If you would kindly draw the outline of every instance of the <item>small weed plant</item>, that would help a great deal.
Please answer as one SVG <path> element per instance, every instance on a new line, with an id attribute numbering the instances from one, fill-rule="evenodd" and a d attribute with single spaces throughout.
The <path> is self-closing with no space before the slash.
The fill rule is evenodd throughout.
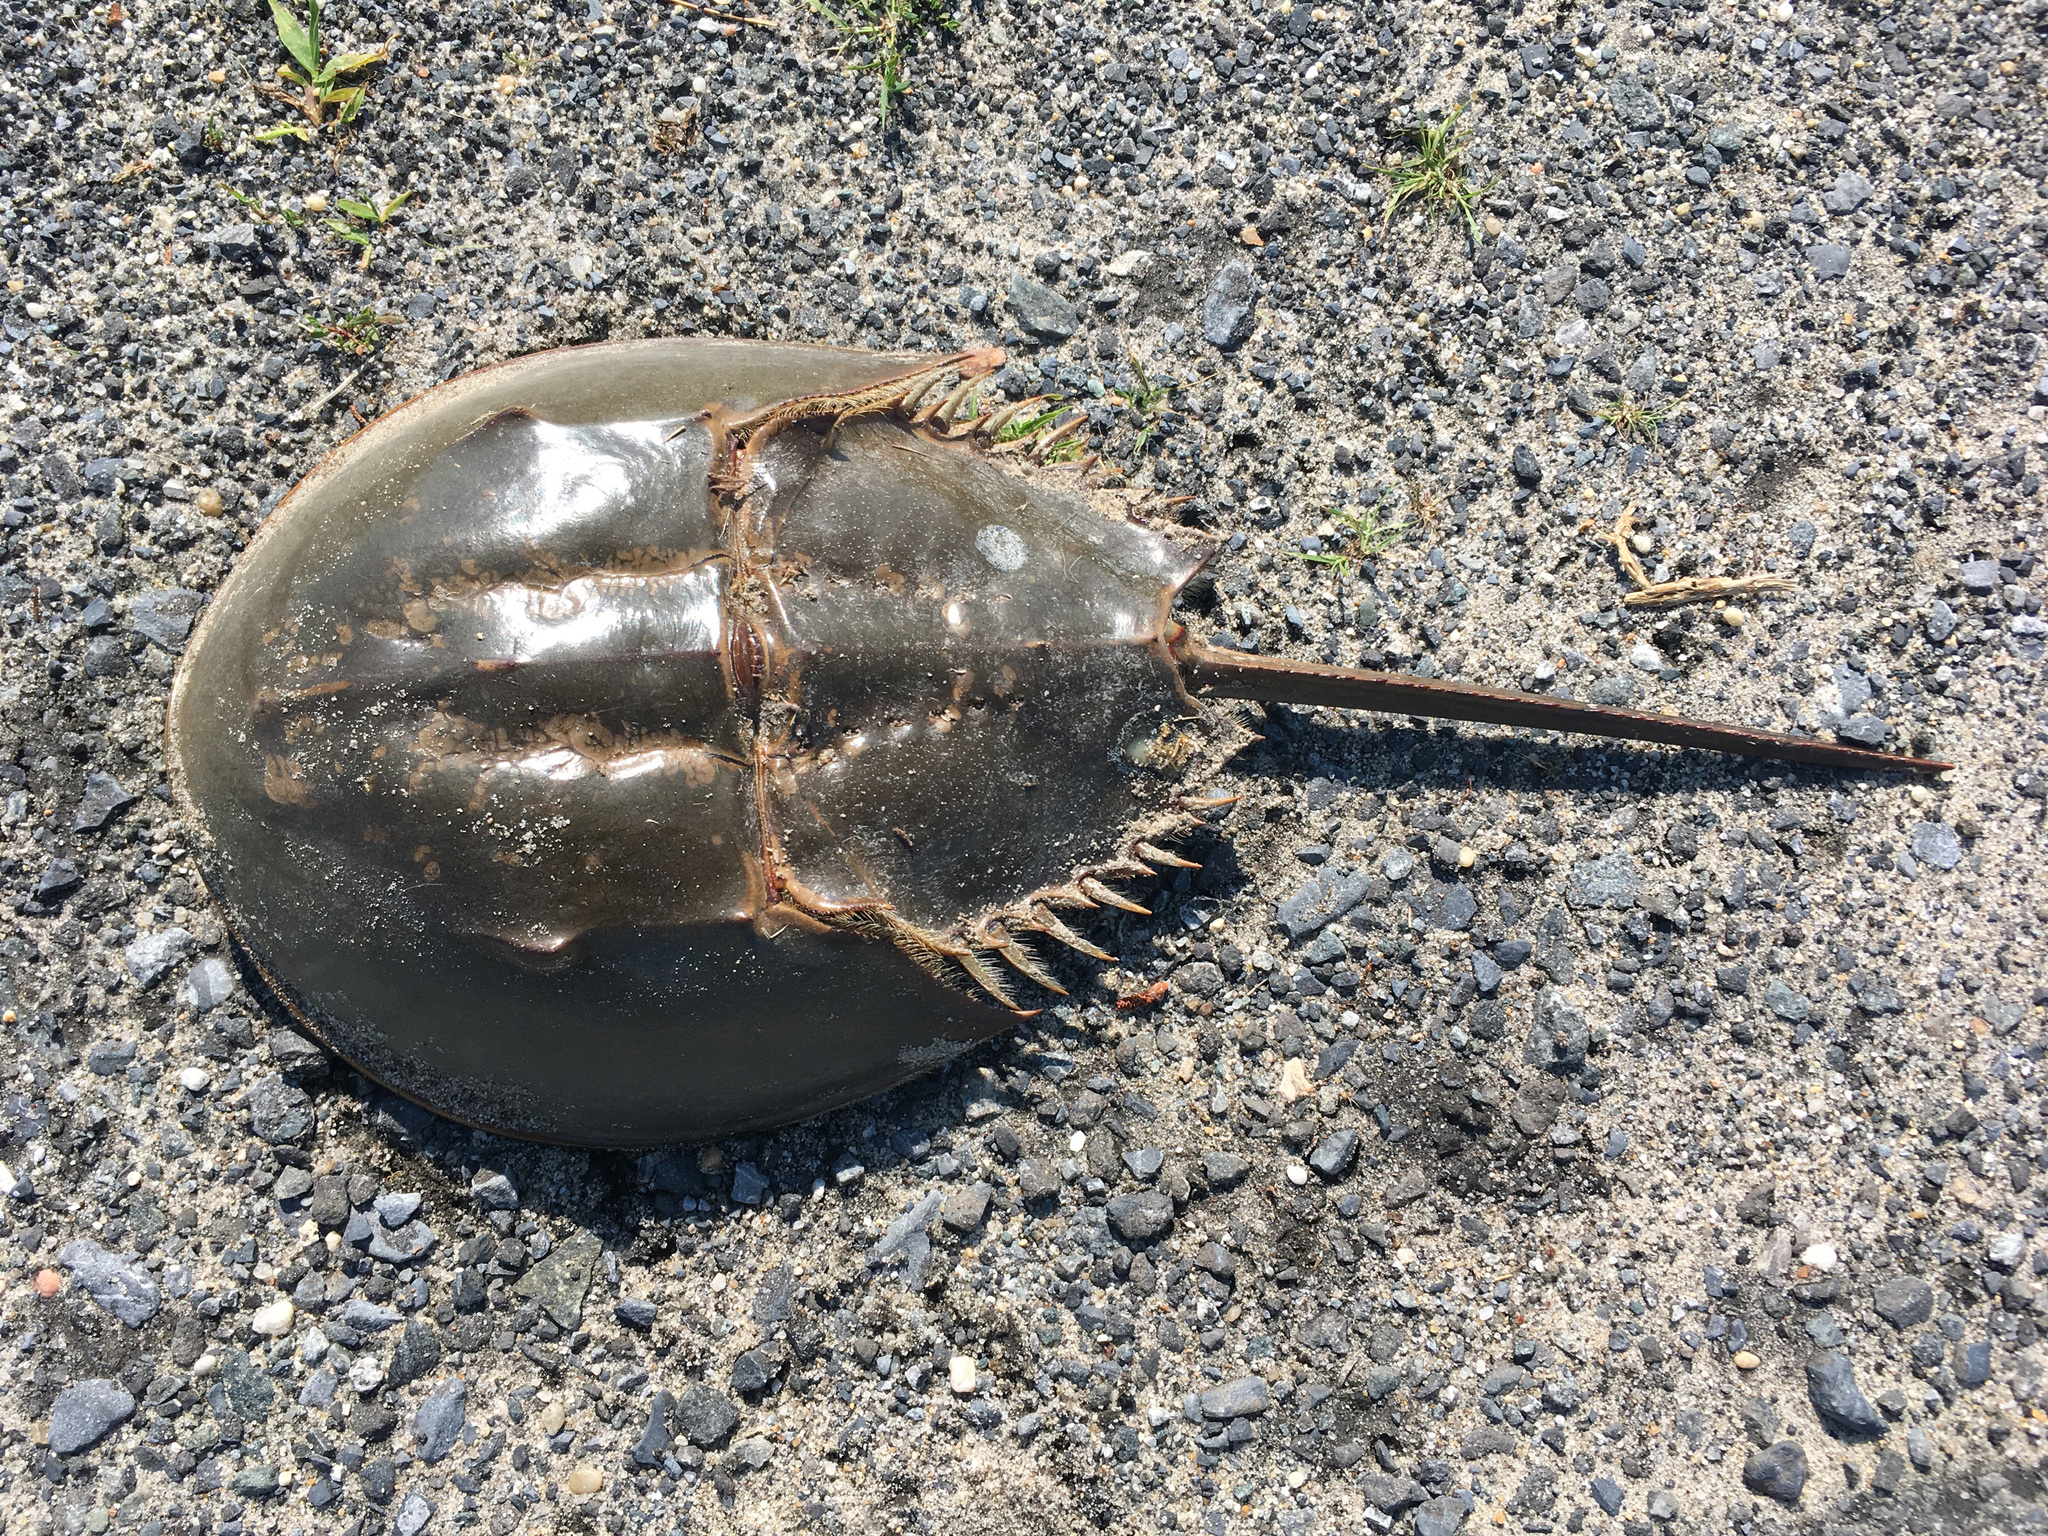
<path id="1" fill-rule="evenodd" d="M 384 328 L 399 324 L 399 316 L 379 313 L 368 305 L 351 314 L 339 317 L 307 317 L 300 323 L 308 335 L 351 357 L 368 357 L 382 345 Z"/>
<path id="2" fill-rule="evenodd" d="M 936 35 L 956 35 L 957 23 L 944 0 L 845 0 L 838 10 L 820 0 L 807 0 L 813 10 L 826 19 L 843 38 L 838 50 L 863 49 L 872 51 L 872 57 L 854 66 L 856 72 L 876 72 L 880 88 L 879 127 L 886 134 L 892 107 L 909 91 L 909 59 L 926 40 Z"/>
<path id="3" fill-rule="evenodd" d="M 1442 211 L 1460 216 L 1475 243 L 1480 235 L 1476 215 L 1479 201 L 1498 179 L 1476 186 L 1472 181 L 1463 155 L 1473 130 L 1459 125 L 1466 106 L 1461 103 L 1442 123 L 1413 130 L 1417 153 L 1398 164 L 1373 168 L 1388 179 L 1393 191 L 1385 212 L 1385 225 L 1390 228 L 1402 209 L 1412 204 L 1426 213 Z"/>
<path id="4" fill-rule="evenodd" d="M 1160 414 L 1170 395 L 1171 385 L 1155 384 L 1134 352 L 1129 357 L 1134 383 L 1126 395 L 1127 406 L 1138 418 L 1139 426 L 1133 451 L 1133 459 L 1142 456 L 1149 442 L 1159 429 Z"/>
<path id="5" fill-rule="evenodd" d="M 336 205 L 347 218 L 331 217 L 324 221 L 337 238 L 360 248 L 359 266 L 366 271 L 374 255 L 374 235 L 385 229 L 414 193 L 408 191 L 380 204 L 338 197 Z"/>
<path id="6" fill-rule="evenodd" d="M 1341 508 L 1330 508 L 1329 516 L 1347 531 L 1354 545 L 1350 550 L 1341 552 L 1303 552 L 1299 557 L 1307 563 L 1336 569 L 1341 578 L 1349 579 L 1355 561 L 1375 557 L 1395 545 L 1414 524 L 1406 518 L 1386 524 L 1380 521 L 1378 500 L 1372 504 L 1351 512 Z"/>
<path id="7" fill-rule="evenodd" d="M 1624 397 L 1619 398 L 1597 413 L 1597 418 L 1611 428 L 1617 437 L 1632 437 L 1646 443 L 1654 444 L 1662 421 L 1662 412 Z"/>
<path id="8" fill-rule="evenodd" d="M 268 0 L 279 41 L 295 63 L 279 67 L 279 76 L 294 88 L 263 85 L 261 93 L 295 107 L 306 119 L 305 123 L 282 123 L 253 136 L 261 142 L 292 138 L 311 144 L 327 126 L 352 122 L 363 103 L 365 87 L 342 82 L 388 58 L 388 48 L 323 57 L 320 0 L 308 0 L 305 21 L 283 0 Z"/>

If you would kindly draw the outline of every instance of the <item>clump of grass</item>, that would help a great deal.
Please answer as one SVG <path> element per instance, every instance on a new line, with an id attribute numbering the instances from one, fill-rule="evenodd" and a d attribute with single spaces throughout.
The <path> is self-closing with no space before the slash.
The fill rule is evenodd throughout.
<path id="1" fill-rule="evenodd" d="M 1634 437 L 1646 443 L 1655 444 L 1657 431 L 1663 420 L 1663 413 L 1655 408 L 1621 397 L 1597 413 L 1598 419 L 1609 426 L 1618 437 Z"/>
<path id="2" fill-rule="evenodd" d="M 282 123 L 253 136 L 259 141 L 274 141 L 289 137 L 311 144 L 326 126 L 351 122 L 360 110 L 366 89 L 361 85 L 343 85 L 345 77 L 356 74 L 389 57 L 387 47 L 323 58 L 320 0 L 308 0 L 305 22 L 282 0 L 268 0 L 279 41 L 297 65 L 280 66 L 278 74 L 296 89 L 290 90 L 268 85 L 259 88 L 266 95 L 294 106 L 306 119 L 306 123 Z"/>
<path id="3" fill-rule="evenodd" d="M 1394 191 L 1386 210 L 1384 223 L 1390 227 L 1403 207 L 1413 204 L 1428 212 L 1444 210 L 1461 216 L 1474 242 L 1480 237 L 1476 214 L 1479 201 L 1498 179 L 1474 186 L 1463 157 L 1473 130 L 1458 126 L 1466 104 L 1461 104 L 1441 123 L 1411 131 L 1418 152 L 1395 165 L 1375 167 L 1376 173 L 1388 178 Z"/>
<path id="4" fill-rule="evenodd" d="M 352 314 L 339 317 L 308 317 L 302 320 L 302 328 L 312 337 L 351 357 L 367 357 L 382 345 L 384 328 L 399 324 L 399 316 L 379 313 L 369 306 L 364 306 Z"/>
<path id="5" fill-rule="evenodd" d="M 873 57 L 855 66 L 855 72 L 875 71 L 880 85 L 879 126 L 884 133 L 888 129 L 891 106 L 909 91 L 909 59 L 930 35 L 956 35 L 957 23 L 944 0 L 848 0 L 844 9 L 836 10 L 819 0 L 807 0 L 813 10 L 830 22 L 843 38 L 838 51 L 859 47 L 872 48 Z"/>
<path id="6" fill-rule="evenodd" d="M 1382 497 L 1355 512 L 1332 507 L 1328 514 L 1350 533 L 1354 547 L 1346 552 L 1302 552 L 1298 555 L 1304 562 L 1336 569 L 1342 578 L 1349 579 L 1354 561 L 1375 557 L 1393 546 L 1415 525 L 1406 517 L 1390 523 L 1380 522 L 1379 507 Z"/>
<path id="7" fill-rule="evenodd" d="M 374 235 L 387 227 L 403 206 L 414 194 L 408 190 L 381 204 L 338 197 L 336 205 L 347 218 L 330 217 L 325 221 L 329 229 L 341 240 L 359 246 L 361 250 L 359 266 L 366 271 L 374 255 Z"/>
<path id="8" fill-rule="evenodd" d="M 1129 357 L 1134 383 L 1125 394 L 1126 405 L 1137 417 L 1140 424 L 1133 450 L 1133 459 L 1142 455 L 1151 438 L 1158 430 L 1161 411 L 1170 394 L 1170 385 L 1153 383 L 1136 353 L 1132 352 Z"/>

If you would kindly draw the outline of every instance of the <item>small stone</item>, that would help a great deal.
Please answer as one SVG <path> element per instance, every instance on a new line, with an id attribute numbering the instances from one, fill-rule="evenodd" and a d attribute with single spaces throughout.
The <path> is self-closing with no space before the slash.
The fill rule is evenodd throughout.
<path id="1" fill-rule="evenodd" d="M 1830 244 L 1817 244 L 1808 248 L 1807 255 L 1817 278 L 1823 280 L 1839 280 L 1845 278 L 1849 272 L 1853 253 L 1850 247 Z"/>
<path id="2" fill-rule="evenodd" d="M 1609 1516 L 1618 1516 L 1624 1501 L 1624 1492 L 1620 1485 L 1605 1477 L 1596 1477 L 1591 1480 L 1590 1491 L 1597 1505 Z"/>
<path id="3" fill-rule="evenodd" d="M 965 1189 L 957 1190 L 947 1195 L 939 1207 L 939 1219 L 948 1230 L 963 1236 L 979 1229 L 985 1220 L 988 1207 L 993 1195 L 992 1187 L 984 1183 L 978 1183 Z"/>
<path id="4" fill-rule="evenodd" d="M 1805 1367 L 1810 1399 L 1817 1413 L 1833 1427 L 1851 1434 L 1882 1433 L 1885 1422 L 1858 1387 L 1850 1360 L 1840 1353 L 1824 1352 L 1809 1358 Z"/>
<path id="5" fill-rule="evenodd" d="M 977 1389 L 977 1372 L 976 1363 L 972 1357 L 964 1355 L 954 1355 L 949 1362 L 949 1387 L 956 1395 L 964 1397 L 972 1396 Z"/>
<path id="6" fill-rule="evenodd" d="M 504 1173 L 480 1168 L 472 1178 L 470 1187 L 471 1197 L 487 1210 L 512 1210 L 518 1208 L 519 1198 L 512 1182 Z"/>
<path id="7" fill-rule="evenodd" d="M 77 832 L 101 830 L 118 811 L 135 802 L 138 797 L 109 775 L 96 773 L 88 776 L 80 806 L 75 816 L 72 831 Z"/>
<path id="8" fill-rule="evenodd" d="M 1382 1198 L 1388 1209 L 1399 1209 L 1425 1196 L 1431 1187 L 1431 1176 L 1423 1169 L 1411 1169 L 1396 1177 L 1384 1190 Z"/>
<path id="9" fill-rule="evenodd" d="M 1831 189 L 1823 195 L 1823 205 L 1829 213 L 1839 215 L 1853 213 L 1873 195 L 1875 189 L 1869 181 L 1853 170 L 1844 170 L 1837 175 Z"/>
<path id="10" fill-rule="evenodd" d="M 1900 1331 L 1925 1323 L 1931 1318 L 1934 1301 L 1932 1286 L 1923 1279 L 1911 1276 L 1898 1276 L 1879 1283 L 1873 1290 L 1873 1305 L 1880 1317 Z"/>
<path id="11" fill-rule="evenodd" d="M 1749 1371 L 1756 1369 L 1762 1362 L 1759 1356 L 1748 1350 L 1737 1351 L 1731 1361 L 1738 1370 Z"/>
<path id="12" fill-rule="evenodd" d="M 584 1300 L 593 1281 L 602 1251 L 602 1243 L 593 1233 L 579 1229 L 513 1283 L 513 1293 L 521 1298 L 538 1302 L 557 1327 L 573 1332 L 581 1323 Z"/>
<path id="13" fill-rule="evenodd" d="M 1742 1470 L 1743 1483 L 1752 1491 L 1790 1504 L 1798 1501 L 1808 1476 L 1808 1468 L 1804 1450 L 1797 1441 L 1785 1439 L 1751 1453 L 1745 1460 Z"/>
<path id="14" fill-rule="evenodd" d="M 1227 1191 L 1236 1187 L 1250 1173 L 1252 1165 L 1243 1158 L 1229 1152 L 1208 1152 L 1202 1156 L 1203 1177 L 1210 1188 L 1216 1191 Z"/>
<path id="15" fill-rule="evenodd" d="M 74 1456 L 90 1448 L 134 1414 L 136 1400 L 116 1381 L 94 1377 L 61 1390 L 52 1405 L 48 1434 L 49 1449 L 58 1456 Z"/>
<path id="16" fill-rule="evenodd" d="M 311 1132 L 316 1122 L 312 1102 L 305 1091 L 279 1074 L 271 1074 L 260 1079 L 248 1089 L 247 1099 L 252 1133 L 274 1145 L 296 1142 Z"/>
<path id="17" fill-rule="evenodd" d="M 430 1392 L 415 1415 L 412 1431 L 416 1455 L 431 1464 L 450 1453 L 461 1439 L 466 1415 L 466 1381 L 459 1375 L 446 1378 Z"/>
<path id="18" fill-rule="evenodd" d="M 163 1300 L 156 1281 L 144 1269 L 131 1265 L 92 1239 L 78 1239 L 66 1245 L 58 1254 L 58 1263 L 70 1271 L 96 1303 L 130 1328 L 140 1328 L 158 1313 Z"/>
<path id="19" fill-rule="evenodd" d="M 1050 288 L 1021 272 L 1012 274 L 1008 284 L 1007 295 L 1011 312 L 1023 330 L 1044 340 L 1064 342 L 1074 336 L 1079 329 L 1079 316 L 1073 305 Z"/>
<path id="20" fill-rule="evenodd" d="M 646 1468 L 660 1465 L 674 1438 L 670 1423 L 670 1416 L 675 1400 L 672 1393 L 659 1389 L 650 1401 L 648 1417 L 641 1436 L 632 1451 L 635 1463 Z"/>
<path id="21" fill-rule="evenodd" d="M 240 1497 L 261 1499 L 270 1497 L 278 1491 L 280 1480 L 276 1468 L 267 1463 L 258 1463 L 243 1468 L 234 1478 L 229 1486 L 232 1492 Z"/>
<path id="22" fill-rule="evenodd" d="M 239 1350 L 226 1353 L 220 1365 L 221 1380 L 231 1409 L 244 1420 L 251 1423 L 263 1421 L 269 1416 L 276 1397 L 276 1389 L 271 1379 L 251 1356 Z"/>
<path id="23" fill-rule="evenodd" d="M 732 1185 L 732 1197 L 736 1203 L 747 1205 L 761 1205 L 771 1192 L 772 1186 L 755 1163 L 742 1161 L 734 1169 Z"/>
<path id="24" fill-rule="evenodd" d="M 195 940 L 190 932 L 180 927 L 171 927 L 143 933 L 123 949 L 124 962 L 140 989 L 149 990 L 160 982 L 194 950 Z"/>
<path id="25" fill-rule="evenodd" d="M 419 1536 L 432 1519 L 437 1506 L 416 1490 L 407 1493 L 394 1520 L 394 1530 L 397 1536 Z"/>
<path id="26" fill-rule="evenodd" d="M 382 1193 L 375 1198 L 373 1205 L 379 1220 L 387 1227 L 395 1231 L 411 1220 L 422 1204 L 422 1196 L 416 1193 Z"/>
<path id="27" fill-rule="evenodd" d="M 1414 1510 L 1414 1529 L 1417 1536 L 1454 1536 L 1466 1519 L 1467 1509 L 1463 1500 L 1452 1494 L 1446 1494 L 1427 1500 Z"/>
<path id="28" fill-rule="evenodd" d="M 1155 1189 L 1115 1197 L 1108 1203 L 1107 1214 L 1110 1227 L 1125 1242 L 1135 1246 L 1153 1242 L 1171 1231 L 1174 1221 L 1174 1208 L 1171 1198 Z"/>
<path id="29" fill-rule="evenodd" d="M 281 1297 L 258 1308 L 250 1317 L 250 1326 L 257 1334 L 270 1337 L 282 1336 L 291 1329 L 295 1311 L 292 1301 L 288 1298 Z"/>
<path id="30" fill-rule="evenodd" d="M 1246 1376 L 1204 1391 L 1200 1395 L 1200 1409 L 1206 1419 L 1225 1422 L 1242 1417 L 1248 1418 L 1263 1414 L 1271 1405 L 1270 1392 L 1265 1380 L 1256 1376 Z"/>
<path id="31" fill-rule="evenodd" d="M 695 1383 L 679 1396 L 671 1413 L 671 1421 L 675 1429 L 695 1446 L 705 1449 L 713 1448 L 728 1438 L 740 1421 L 740 1409 L 729 1397 L 701 1383 Z"/>
<path id="32" fill-rule="evenodd" d="M 1949 827 L 1939 822 L 1924 822 L 1914 827 L 1909 837 L 1909 848 L 1914 858 L 1922 864 L 1944 871 L 1953 870 L 1962 859 L 1963 851 L 1956 833 Z"/>
<path id="33" fill-rule="evenodd" d="M 1774 977 L 1766 987 L 1762 1000 L 1772 1013 L 1787 1022 L 1798 1023 L 1807 1019 L 1812 1011 L 1811 1001 L 1804 995 L 1792 989 L 1782 979 Z"/>
<path id="34" fill-rule="evenodd" d="M 1540 1070 L 1565 1075 L 1573 1075 L 1584 1068 L 1590 1038 L 1589 1027 L 1583 1013 L 1555 986 L 1546 986 L 1539 993 L 1534 1010 L 1530 1036 L 1523 1053 L 1524 1063 Z"/>
<path id="35" fill-rule="evenodd" d="M 386 1372 L 387 1384 L 400 1388 L 422 1378 L 440 1364 L 443 1349 L 434 1330 L 425 1321 L 415 1318 L 408 1321 L 400 1338 L 393 1350 Z"/>
<path id="36" fill-rule="evenodd" d="M 1574 909 L 1614 908 L 1626 910 L 1634 905 L 1642 887 L 1642 868 L 1625 852 L 1619 850 L 1599 858 L 1575 864 L 1571 870 L 1566 889 L 1567 901 Z"/>
<path id="37" fill-rule="evenodd" d="M 1122 1153 L 1122 1162 L 1133 1177 L 1148 1182 L 1157 1177 L 1164 1163 L 1164 1154 L 1158 1148 L 1133 1148 Z"/>
<path id="38" fill-rule="evenodd" d="M 1231 260 L 1218 271 L 1204 297 L 1201 312 L 1203 335 L 1211 345 L 1226 350 L 1240 345 L 1250 337 L 1256 325 L 1256 283 L 1248 266 L 1243 261 Z"/>
<path id="39" fill-rule="evenodd" d="M 639 1332 L 650 1332 L 658 1316 L 658 1309 L 653 1301 L 641 1298 L 623 1297 L 614 1304 L 614 1317 L 621 1325 Z"/>
<path id="40" fill-rule="evenodd" d="M 1542 469 L 1533 451 L 1525 444 L 1516 444 L 1511 457 L 1512 472 L 1523 485 L 1534 486 L 1540 483 L 1543 477 Z"/>
<path id="41" fill-rule="evenodd" d="M 598 1468 L 588 1463 L 582 1463 L 575 1467 L 566 1478 L 566 1489 L 572 1495 L 585 1497 L 596 1494 L 603 1485 L 603 1478 Z"/>
<path id="42" fill-rule="evenodd" d="M 1350 1166 L 1356 1154 L 1359 1141 L 1358 1133 L 1347 1126 L 1324 1137 L 1316 1146 L 1309 1157 L 1309 1166 L 1324 1180 L 1333 1181 L 1342 1177 Z"/>

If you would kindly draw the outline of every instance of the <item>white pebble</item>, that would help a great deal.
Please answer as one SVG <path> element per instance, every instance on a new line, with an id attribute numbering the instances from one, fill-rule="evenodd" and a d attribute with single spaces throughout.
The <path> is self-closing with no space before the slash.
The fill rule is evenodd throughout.
<path id="1" fill-rule="evenodd" d="M 211 1375 L 218 1368 L 218 1362 L 216 1357 L 210 1353 L 204 1353 L 195 1362 L 192 1368 L 192 1376 L 196 1379 L 203 1379 Z"/>
<path id="2" fill-rule="evenodd" d="M 272 1337 L 282 1336 L 290 1330 L 294 1316 L 294 1306 L 289 1298 L 281 1297 L 255 1310 L 251 1317 L 250 1326 L 257 1334 Z"/>
<path id="3" fill-rule="evenodd" d="M 1308 1178 L 1308 1170 L 1300 1164 L 1290 1164 L 1286 1171 L 1286 1175 L 1290 1183 L 1298 1187 L 1306 1185 Z"/>
<path id="4" fill-rule="evenodd" d="M 956 1395 L 971 1396 L 977 1388 L 977 1373 L 974 1358 L 963 1355 L 956 1355 L 951 1358 L 949 1366 L 949 1381 L 951 1389 Z"/>
<path id="5" fill-rule="evenodd" d="M 210 1086 L 211 1078 L 205 1070 L 195 1067 L 188 1067 L 179 1071 L 178 1078 L 180 1086 L 188 1092 L 203 1093 Z"/>
<path id="6" fill-rule="evenodd" d="M 1809 1267 L 1823 1271 L 1831 1271 L 1840 1259 L 1835 1245 L 1830 1242 L 1822 1241 L 1809 1246 L 1801 1255 L 1801 1262 Z"/>
<path id="7" fill-rule="evenodd" d="M 1079 1154 L 1084 1150 L 1086 1145 L 1086 1137 L 1084 1133 L 1077 1131 L 1070 1136 L 1068 1145 L 1070 1153 Z"/>
<path id="8" fill-rule="evenodd" d="M 348 1373 L 348 1384 L 359 1394 L 368 1394 L 375 1391 L 382 1383 L 385 1375 L 383 1366 L 376 1360 L 366 1356 L 357 1359 L 351 1366 Z"/>

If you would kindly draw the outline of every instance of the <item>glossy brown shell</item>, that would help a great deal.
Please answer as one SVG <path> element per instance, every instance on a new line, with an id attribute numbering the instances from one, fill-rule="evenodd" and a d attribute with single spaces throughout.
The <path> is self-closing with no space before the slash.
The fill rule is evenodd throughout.
<path id="1" fill-rule="evenodd" d="M 334 1048 L 388 1086 L 455 1118 L 527 1136 L 600 1145 L 686 1141 L 797 1119 L 900 1082 L 1007 1026 L 1009 1013 L 936 980 L 894 944 L 840 931 L 807 913 L 881 903 L 921 928 L 944 933 L 1118 852 L 1163 796 L 1127 750 L 1187 707 L 1165 642 L 1171 599 L 1202 558 L 888 415 L 779 432 L 754 465 L 744 529 L 720 515 L 706 405 L 741 408 L 886 377 L 919 360 L 757 343 L 668 339 L 537 355 L 457 379 L 385 417 L 323 459 L 268 521 L 200 622 L 175 683 L 168 728 L 173 787 L 241 944 L 294 1010 Z"/>

